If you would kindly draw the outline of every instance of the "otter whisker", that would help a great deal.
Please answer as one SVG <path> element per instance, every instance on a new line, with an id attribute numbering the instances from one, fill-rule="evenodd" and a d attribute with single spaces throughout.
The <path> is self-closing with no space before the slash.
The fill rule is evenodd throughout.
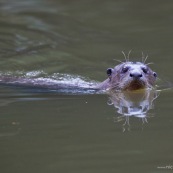
<path id="1" fill-rule="evenodd" d="M 142 50 L 142 63 L 144 63 L 144 58 L 145 56 Z"/>
<path id="2" fill-rule="evenodd" d="M 149 66 L 147 65 L 153 64 L 155 63 L 151 62 L 144 65 L 146 65 Z"/>
<path id="3" fill-rule="evenodd" d="M 118 62 L 123 63 L 123 61 L 116 59 L 112 59 Z"/>
<path id="4" fill-rule="evenodd" d="M 127 57 L 129 62 L 129 57 L 132 50 L 131 49 L 128 53 L 128 56 Z"/>
<path id="5" fill-rule="evenodd" d="M 147 62 L 148 54 L 145 58 L 143 63 L 145 64 L 146 60 Z"/>
<path id="6" fill-rule="evenodd" d="M 122 53 L 124 56 L 126 62 L 128 62 L 128 58 L 127 58 L 125 53 L 124 52 L 123 50 Z"/>
<path id="7" fill-rule="evenodd" d="M 143 52 L 142 50 L 142 63 L 146 64 L 145 63 L 147 60 L 148 56 L 147 54 L 146 58 Z"/>
<path id="8" fill-rule="evenodd" d="M 124 55 L 126 63 L 127 62 L 129 62 L 129 57 L 132 50 L 129 51 L 127 57 L 126 54 L 125 55 L 124 51 L 122 51 L 123 56 Z"/>

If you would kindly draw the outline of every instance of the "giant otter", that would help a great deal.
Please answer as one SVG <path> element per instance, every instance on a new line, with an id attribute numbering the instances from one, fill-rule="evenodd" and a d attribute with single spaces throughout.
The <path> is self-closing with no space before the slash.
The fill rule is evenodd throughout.
<path id="1" fill-rule="evenodd" d="M 107 69 L 107 71 L 108 79 L 107 79 L 100 84 L 99 83 L 98 88 L 102 89 L 121 90 L 135 90 L 149 88 L 153 88 L 154 84 L 156 80 L 157 76 L 156 72 L 154 72 L 145 64 L 141 62 L 134 62 L 126 61 L 128 62 L 123 62 L 120 64 L 114 67 L 114 69 L 110 68 Z"/>
<path id="2" fill-rule="evenodd" d="M 91 89 L 96 91 L 111 90 L 117 91 L 118 90 L 137 90 L 142 89 L 153 88 L 156 80 L 157 74 L 150 69 L 145 63 L 140 62 L 136 62 L 124 61 L 126 62 L 122 62 L 118 65 L 113 68 L 108 68 L 107 71 L 108 78 L 104 81 L 102 83 L 86 82 L 84 80 L 84 83 L 80 82 L 74 83 L 70 79 L 63 82 L 56 79 L 40 77 L 38 78 L 18 77 L 2 75 L 0 78 L 0 82 L 1 84 L 10 85 L 20 86 L 31 87 L 43 88 L 57 90 L 65 89 L 70 91 L 74 90 L 74 92 L 80 90 L 91 90 Z"/>

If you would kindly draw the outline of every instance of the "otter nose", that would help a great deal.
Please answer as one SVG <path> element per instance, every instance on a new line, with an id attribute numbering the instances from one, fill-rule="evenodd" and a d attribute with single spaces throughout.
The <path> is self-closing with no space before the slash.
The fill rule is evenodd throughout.
<path id="1" fill-rule="evenodd" d="M 137 79 L 142 77 L 142 74 L 138 72 L 131 72 L 130 75 L 130 77 L 136 78 Z"/>

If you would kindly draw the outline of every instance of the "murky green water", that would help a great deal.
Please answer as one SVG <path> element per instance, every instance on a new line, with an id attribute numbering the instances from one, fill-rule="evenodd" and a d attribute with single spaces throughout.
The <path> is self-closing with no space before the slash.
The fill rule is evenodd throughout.
<path id="1" fill-rule="evenodd" d="M 71 94 L 47 91 L 30 88 L 1 85 L 0 90 L 0 172 L 7 173 L 15 172 L 20 173 L 34 172 L 47 173 L 57 172 L 66 173 L 84 173 L 147 172 L 151 173 L 158 172 L 171 172 L 173 168 L 173 137 L 173 117 L 172 113 L 173 91 L 169 90 L 162 91 L 159 96 L 153 101 L 152 108 L 148 112 L 146 117 L 122 116 L 118 113 L 119 109 L 110 103 L 110 97 L 105 94 Z M 93 80 L 101 81 L 106 78 L 105 69 L 115 66 L 117 63 L 114 59 L 124 60 L 121 51 L 129 52 L 132 48 L 131 59 L 140 61 L 142 51 L 149 55 L 148 62 L 155 62 L 151 67 L 157 72 L 161 81 L 173 82 L 172 71 L 173 19 L 173 3 L 169 1 L 117 1 L 110 0 L 106 1 L 91 0 L 87 1 L 79 0 L 70 1 L 52 0 L 0 0 L 0 73 L 13 75 L 32 75 L 36 73 L 39 77 L 48 76 L 53 77 L 58 74 L 65 74 L 75 76 L 81 76 L 87 81 Z"/>

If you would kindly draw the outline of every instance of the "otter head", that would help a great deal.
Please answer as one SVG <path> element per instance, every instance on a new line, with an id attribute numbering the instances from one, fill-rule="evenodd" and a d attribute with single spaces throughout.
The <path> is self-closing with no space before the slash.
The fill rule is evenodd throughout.
<path id="1" fill-rule="evenodd" d="M 115 68 L 114 69 L 110 68 L 107 69 L 107 74 L 109 78 L 109 85 L 110 89 L 130 90 L 135 90 L 147 88 L 152 88 L 156 80 L 157 74 L 151 70 L 148 66 L 140 62 L 125 62 L 115 66 Z"/>

